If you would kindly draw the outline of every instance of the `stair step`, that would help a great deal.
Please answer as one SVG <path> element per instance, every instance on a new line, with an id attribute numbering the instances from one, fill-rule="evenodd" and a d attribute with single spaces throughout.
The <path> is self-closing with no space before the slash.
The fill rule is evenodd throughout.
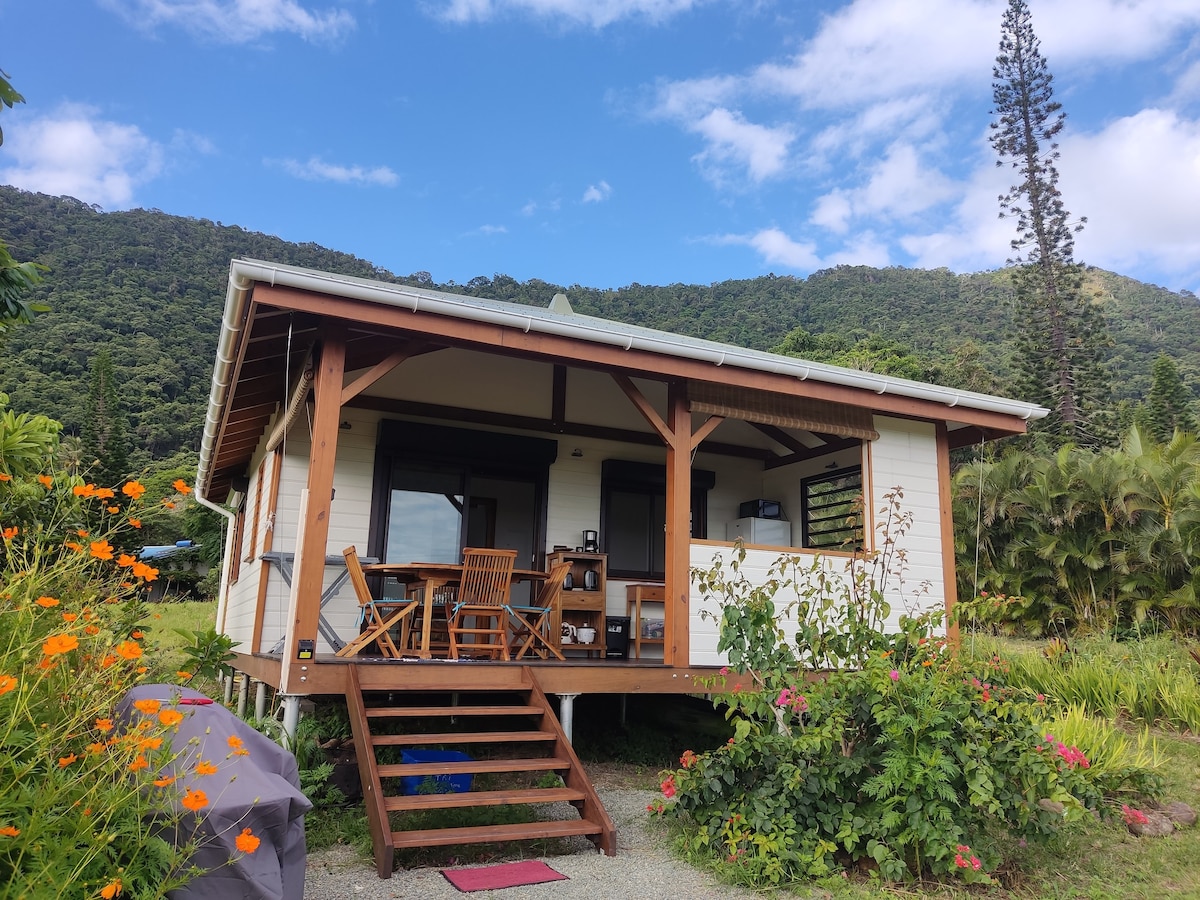
<path id="1" fill-rule="evenodd" d="M 603 830 L 599 824 L 584 820 L 557 820 L 516 824 L 479 826 L 392 832 L 391 836 L 395 848 L 439 846 L 473 843 L 488 843 L 599 834 Z"/>
<path id="2" fill-rule="evenodd" d="M 441 706 L 419 707 L 382 707 L 366 708 L 367 718 L 382 718 L 468 716 L 492 716 L 543 715 L 543 711 L 540 707 L 532 705 L 495 705 L 491 706 Z"/>
<path id="3" fill-rule="evenodd" d="M 450 762 L 438 762 L 378 765 L 377 769 L 379 777 L 424 776 L 529 771 L 566 771 L 572 766 L 569 760 L 556 757 L 538 758 L 506 759 L 492 759 Z"/>
<path id="4" fill-rule="evenodd" d="M 564 787 L 562 788 L 520 789 L 489 791 L 456 792 L 384 797 L 384 805 L 389 812 L 415 810 L 539 803 L 568 802 L 583 800 L 586 795 L 581 791 Z"/>
<path id="5" fill-rule="evenodd" d="M 499 743 L 526 742 L 542 742 L 553 741 L 557 738 L 553 733 L 538 731 L 524 731 L 498 732 L 466 732 L 423 734 L 372 735 L 371 742 L 373 746 L 413 746 L 435 744 Z"/>

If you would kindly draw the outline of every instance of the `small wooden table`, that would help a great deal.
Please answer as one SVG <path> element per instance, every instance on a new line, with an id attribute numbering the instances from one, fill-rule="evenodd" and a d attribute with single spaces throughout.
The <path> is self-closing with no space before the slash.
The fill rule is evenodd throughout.
<path id="1" fill-rule="evenodd" d="M 440 590 L 461 580 L 463 564 L 422 562 L 403 563 L 379 563 L 363 566 L 364 574 L 392 578 L 406 586 L 406 590 L 423 589 L 423 607 L 424 613 L 421 634 L 421 642 L 416 654 L 425 659 L 432 658 L 431 646 L 431 631 L 433 598 Z M 513 569 L 510 583 L 546 580 L 548 573 L 537 570 Z"/>

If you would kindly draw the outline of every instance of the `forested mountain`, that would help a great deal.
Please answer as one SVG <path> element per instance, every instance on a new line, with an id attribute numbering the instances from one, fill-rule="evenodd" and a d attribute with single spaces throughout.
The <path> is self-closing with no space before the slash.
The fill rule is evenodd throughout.
<path id="1" fill-rule="evenodd" d="M 926 357 L 945 383 L 962 383 L 964 367 L 950 362 L 968 340 L 979 345 L 974 360 L 1004 379 L 1014 365 L 1008 342 L 1011 288 L 1004 271 L 957 275 L 947 270 L 878 269 L 844 266 L 816 273 L 806 279 L 770 276 L 703 285 L 629 286 L 611 291 L 481 275 L 464 285 L 438 284 L 424 271 L 400 278 L 357 257 L 311 244 L 296 244 L 236 227 L 145 210 L 106 213 L 71 198 L 56 198 L 0 186 L 0 235 L 17 259 L 47 266 L 37 298 L 52 307 L 31 325 L 14 328 L 3 345 L 0 384 L 15 410 L 45 413 L 63 422 L 69 433 L 79 434 L 94 355 L 107 346 L 137 449 L 132 461 L 140 464 L 199 446 L 230 259 L 245 256 L 362 277 L 418 284 L 545 307 L 557 291 L 565 291 L 577 312 L 768 350 L 798 326 L 811 333 L 877 334 L 906 343 L 916 354 Z M 1111 362 L 1118 397 L 1140 401 L 1149 386 L 1153 360 L 1164 351 L 1174 359 L 1186 384 L 1200 385 L 1200 303 L 1192 293 L 1177 293 L 1095 269 L 1088 271 L 1086 288 L 1106 314 L 1114 341 Z"/>

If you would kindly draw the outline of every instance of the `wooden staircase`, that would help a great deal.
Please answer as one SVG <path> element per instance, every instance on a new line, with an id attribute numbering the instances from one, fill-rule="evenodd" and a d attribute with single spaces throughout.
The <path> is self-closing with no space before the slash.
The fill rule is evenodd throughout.
<path id="1" fill-rule="evenodd" d="M 347 701 L 379 878 L 391 878 L 396 848 L 502 842 L 585 835 L 606 855 L 616 855 L 616 830 L 529 667 L 509 667 L 501 679 L 494 668 L 472 670 L 469 665 L 449 667 L 437 691 L 398 688 L 363 693 L 355 666 L 350 665 L 347 678 Z M 406 830 L 393 828 L 410 811 L 552 803 L 566 801 L 579 811 L 580 819 Z M 559 787 L 518 787 L 441 793 L 402 793 L 401 777 L 475 776 L 486 773 L 529 781 L 534 774 L 557 773 L 562 781 Z M 454 749 L 479 758 L 460 761 L 391 762 L 400 749 Z"/>

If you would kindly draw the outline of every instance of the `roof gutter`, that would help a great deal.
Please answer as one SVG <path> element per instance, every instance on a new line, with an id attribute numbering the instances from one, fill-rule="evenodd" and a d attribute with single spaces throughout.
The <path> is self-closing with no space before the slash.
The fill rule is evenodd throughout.
<path id="1" fill-rule="evenodd" d="M 201 444 L 194 495 L 205 507 L 228 513 L 207 499 L 212 458 L 220 426 L 220 416 L 231 385 L 239 335 L 244 327 L 251 289 L 257 279 L 239 273 L 237 260 L 231 266 L 224 309 Z"/>
<path id="2" fill-rule="evenodd" d="M 958 406 L 1012 416 L 1028 421 L 1043 418 L 1050 410 L 1035 404 L 796 359 L 719 344 L 676 341 L 667 333 L 633 334 L 603 327 L 604 320 L 580 315 L 548 317 L 480 306 L 442 294 L 330 274 L 288 268 L 250 260 L 236 260 L 231 266 L 231 292 L 235 281 L 261 281 L 310 291 L 327 292 L 342 296 L 495 325 L 658 354 L 788 376 L 801 380 L 812 380 L 890 395 L 930 401 L 953 408 Z"/>

